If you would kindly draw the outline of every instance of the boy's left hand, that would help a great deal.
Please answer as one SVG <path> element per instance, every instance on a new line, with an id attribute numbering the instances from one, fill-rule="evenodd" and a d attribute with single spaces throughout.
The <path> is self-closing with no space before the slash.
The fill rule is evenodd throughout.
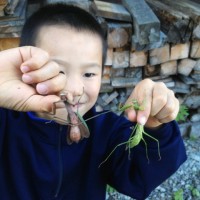
<path id="1" fill-rule="evenodd" d="M 175 119 L 178 113 L 179 109 L 179 101 L 174 95 L 173 91 L 167 88 L 164 83 L 160 82 L 153 82 L 153 81 L 149 79 L 145 79 L 138 83 L 130 96 L 127 101 L 126 104 L 130 105 L 131 104 L 133 99 L 137 100 L 140 104 L 144 103 L 144 110 L 136 111 L 134 109 L 130 109 L 125 111 L 125 115 L 127 116 L 130 121 L 137 122 L 141 124 L 145 124 L 145 127 L 151 128 L 155 128 L 160 126 L 162 123 L 166 123 L 171 121 Z"/>

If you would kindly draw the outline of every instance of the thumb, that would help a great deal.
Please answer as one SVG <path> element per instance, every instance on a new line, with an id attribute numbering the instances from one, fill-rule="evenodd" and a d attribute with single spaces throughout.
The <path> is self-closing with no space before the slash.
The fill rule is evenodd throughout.
<path id="1" fill-rule="evenodd" d="M 55 95 L 49 95 L 45 96 L 39 95 L 35 95 L 31 97 L 23 104 L 21 109 L 20 110 L 26 111 L 43 112 L 49 112 L 49 113 L 53 111 L 53 109 L 54 103 L 60 100 L 60 97 L 59 97 Z"/>
<path id="2" fill-rule="evenodd" d="M 21 69 L 23 73 L 25 73 L 29 71 L 29 70 L 33 70 L 39 68 L 45 64 L 49 61 L 49 54 L 45 51 L 39 48 L 30 46 L 25 46 L 27 47 L 20 47 L 19 49 L 22 59 Z M 24 70 L 26 71 L 23 71 Z"/>

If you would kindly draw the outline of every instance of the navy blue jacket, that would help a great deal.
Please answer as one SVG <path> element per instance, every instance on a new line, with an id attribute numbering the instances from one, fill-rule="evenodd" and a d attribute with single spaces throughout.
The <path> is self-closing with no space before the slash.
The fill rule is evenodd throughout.
<path id="1" fill-rule="evenodd" d="M 148 146 L 149 164 L 146 157 L 146 153 L 144 143 L 142 142 L 131 150 L 131 160 L 128 159 L 129 152 L 125 149 L 125 145 L 118 147 L 107 161 L 99 167 L 100 163 L 106 158 L 116 145 L 128 140 L 131 133 L 131 123 L 123 117 L 119 117 L 113 113 L 108 113 L 92 119 L 87 122 L 91 134 L 89 138 L 81 141 L 77 144 L 68 145 L 66 141 L 67 127 L 53 122 L 47 124 L 45 120 L 35 117 L 33 113 L 25 113 L 0 109 L 0 200 L 50 200 L 54 199 L 65 200 L 105 200 L 106 183 L 114 187 L 120 192 L 137 199 L 145 199 L 150 193 L 155 188 L 176 171 L 179 167 L 186 159 L 186 155 L 184 145 L 177 125 L 175 121 L 169 123 L 164 125 L 158 130 L 155 131 L 145 130 L 150 134 L 157 138 L 160 143 L 161 160 L 159 160 L 158 154 L 157 143 L 152 139 L 145 137 Z M 97 114 L 93 109 L 84 116 L 87 118 Z"/>

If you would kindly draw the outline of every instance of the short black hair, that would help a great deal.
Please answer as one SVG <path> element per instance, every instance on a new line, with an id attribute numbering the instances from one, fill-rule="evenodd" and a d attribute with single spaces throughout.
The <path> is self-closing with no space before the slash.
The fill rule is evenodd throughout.
<path id="1" fill-rule="evenodd" d="M 106 38 L 105 34 L 101 26 L 92 14 L 83 9 L 76 6 L 69 4 L 61 3 L 57 3 L 55 4 L 49 4 L 45 6 L 42 7 L 30 16 L 26 21 L 22 30 L 20 42 L 20 46 L 36 46 L 36 43 L 38 35 L 40 28 L 46 25 L 66 25 L 77 31 L 85 31 L 96 35 L 99 36 L 102 42 L 103 52 L 103 64 L 107 56 L 106 55 L 107 45 Z"/>

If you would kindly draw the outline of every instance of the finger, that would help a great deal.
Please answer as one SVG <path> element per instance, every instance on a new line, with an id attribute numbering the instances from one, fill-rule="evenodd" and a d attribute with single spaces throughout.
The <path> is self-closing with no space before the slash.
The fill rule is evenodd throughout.
<path id="1" fill-rule="evenodd" d="M 127 108 L 129 109 L 125 109 L 124 114 L 125 117 L 129 120 L 133 122 L 136 122 L 137 116 L 136 118 L 137 114 L 136 116 L 136 111 L 132 108 Z M 134 93 L 132 93 L 128 99 L 125 104 L 125 108 L 127 105 L 129 107 L 130 104 L 131 106 L 133 102 L 132 101 L 134 98 Z"/>
<path id="2" fill-rule="evenodd" d="M 37 84 L 36 87 L 36 91 L 40 94 L 44 95 L 49 94 L 58 93 L 64 89 L 66 84 L 66 76 L 63 74 L 59 73 L 59 74 L 51 79 L 48 80 Z"/>
<path id="3" fill-rule="evenodd" d="M 28 46 L 26 47 L 22 47 L 18 48 L 22 59 L 22 63 L 20 68 L 23 73 L 27 73 L 28 71 L 32 71 L 40 68 L 46 63 L 48 62 L 49 58 L 49 56 L 47 52 L 39 48 L 35 47 Z"/>
<path id="4" fill-rule="evenodd" d="M 154 87 L 152 95 L 153 95 L 152 98 L 152 107 L 150 115 L 153 116 L 157 115 L 166 104 L 167 103 L 167 99 L 168 89 L 165 85 L 164 83 L 160 82 L 161 83 L 156 83 Z"/>
<path id="5" fill-rule="evenodd" d="M 132 109 L 127 111 L 126 114 L 131 121 L 136 121 L 139 123 L 144 124 L 148 118 L 150 113 L 151 108 L 152 96 L 152 91 L 154 84 L 154 82 L 153 81 L 149 79 L 144 79 L 146 80 L 141 81 L 135 88 L 133 92 L 129 98 L 128 101 L 133 103 L 133 100 L 136 100 L 143 109 L 144 110 L 137 111 Z"/>
<path id="6" fill-rule="evenodd" d="M 35 95 L 31 97 L 23 104 L 23 111 L 27 111 L 42 112 L 47 112 L 51 113 L 53 108 L 53 104 L 61 99 L 58 96 L 54 95 L 40 96 L 42 95 Z"/>
<path id="7" fill-rule="evenodd" d="M 175 119 L 176 119 L 177 115 L 179 111 L 179 102 L 176 98 L 175 100 L 175 104 L 174 111 L 165 117 L 157 120 L 161 123 L 167 123 Z"/>
<path id="8" fill-rule="evenodd" d="M 73 104 L 73 98 L 74 98 L 72 93 L 71 92 L 66 90 L 62 90 L 59 95 L 60 95 L 62 100 L 63 96 L 64 96 L 64 100 L 66 100 L 69 104 Z"/>
<path id="9" fill-rule="evenodd" d="M 143 80 L 139 86 L 140 87 L 136 87 L 136 99 L 138 102 L 141 108 L 137 113 L 137 122 L 143 125 L 144 125 L 149 117 L 151 110 L 152 105 L 152 101 L 153 95 L 152 96 L 154 86 L 155 84 L 152 80 L 148 79 L 144 79 L 146 80 Z"/>
<path id="10" fill-rule="evenodd" d="M 166 118 L 166 117 L 171 115 L 171 113 L 175 112 L 173 111 L 177 109 L 176 107 L 177 105 L 176 100 L 177 100 L 174 95 L 174 93 L 170 90 L 169 89 L 167 96 L 167 101 L 165 105 L 163 107 L 155 116 L 158 120 L 161 119 Z"/>
<path id="11" fill-rule="evenodd" d="M 54 62 L 49 62 L 39 69 L 35 70 L 36 71 L 31 71 L 22 75 L 22 79 L 24 83 L 30 84 L 39 83 L 47 80 L 53 78 L 53 77 L 58 75 L 60 69 L 58 64 Z"/>
<path id="12" fill-rule="evenodd" d="M 150 113 L 151 113 L 152 101 L 152 90 L 144 90 L 143 92 L 139 94 L 138 99 L 139 105 L 140 103 L 141 110 L 138 110 L 137 113 L 137 122 L 141 124 L 141 125 L 145 125 L 146 122 L 149 117 Z M 141 100 L 142 96 L 145 99 Z"/>

